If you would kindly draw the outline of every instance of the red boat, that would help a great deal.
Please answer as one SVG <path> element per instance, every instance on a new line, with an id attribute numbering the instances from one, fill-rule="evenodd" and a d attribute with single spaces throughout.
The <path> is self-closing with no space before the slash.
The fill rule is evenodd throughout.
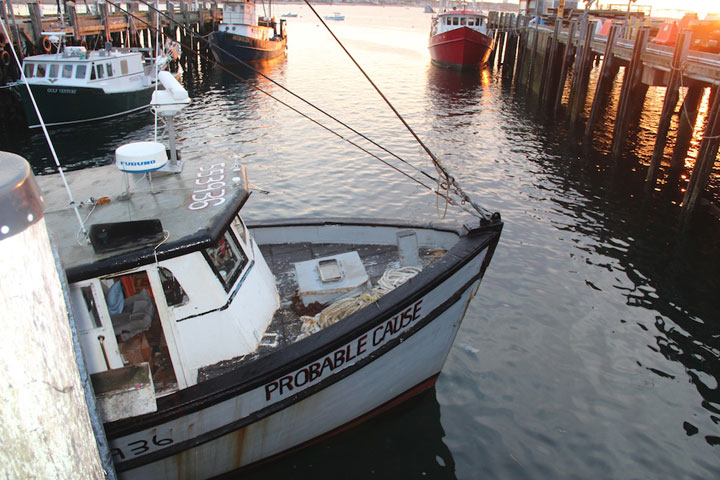
<path id="1" fill-rule="evenodd" d="M 494 45 L 494 41 L 487 33 L 487 19 L 480 11 L 473 0 L 471 4 L 463 2 L 453 6 L 451 2 L 443 2 L 439 11 L 432 19 L 429 46 L 432 62 L 440 66 L 455 68 L 476 68 L 486 63 Z"/>

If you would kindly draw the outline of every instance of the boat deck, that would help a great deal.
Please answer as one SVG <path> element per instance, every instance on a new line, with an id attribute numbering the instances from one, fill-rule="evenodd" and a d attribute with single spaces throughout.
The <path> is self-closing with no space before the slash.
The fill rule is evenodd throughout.
<path id="1" fill-rule="evenodd" d="M 254 360 L 265 354 L 284 347 L 295 342 L 301 333 L 302 322 L 301 315 L 314 315 L 318 310 L 302 312 L 303 304 L 299 300 L 297 293 L 298 289 L 294 264 L 300 262 L 353 251 L 357 251 L 366 270 L 370 282 L 374 287 L 387 269 L 399 267 L 399 257 L 397 245 L 364 245 L 295 243 L 297 244 L 260 245 L 260 249 L 270 269 L 275 276 L 281 303 L 255 352 L 200 369 L 197 380 L 203 381 L 225 373 L 248 361 Z M 420 249 L 420 260 L 425 267 L 442 256 L 446 251 Z"/>

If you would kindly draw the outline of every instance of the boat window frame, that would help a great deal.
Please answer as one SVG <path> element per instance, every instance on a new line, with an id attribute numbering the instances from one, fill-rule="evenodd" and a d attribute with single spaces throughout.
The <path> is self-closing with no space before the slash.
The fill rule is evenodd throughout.
<path id="1" fill-rule="evenodd" d="M 466 26 L 467 20 L 467 18 L 465 17 L 460 17 L 460 26 Z"/>
<path id="2" fill-rule="evenodd" d="M 58 78 L 60 71 L 59 65 L 55 63 L 51 63 L 49 68 L 48 71 L 48 78 Z"/>
<path id="3" fill-rule="evenodd" d="M 122 75 L 127 75 L 129 71 L 128 63 L 127 59 L 121 59 L 120 62 L 120 70 Z"/>
<path id="4" fill-rule="evenodd" d="M 452 25 L 454 26 L 458 26 L 459 22 L 459 18 L 457 17 L 452 17 Z"/>
<path id="5" fill-rule="evenodd" d="M 109 62 L 105 64 L 106 66 L 106 75 L 108 78 L 113 77 L 113 71 L 112 64 L 113 63 Z"/>
<path id="6" fill-rule="evenodd" d="M 37 64 L 36 74 L 36 78 L 44 78 L 47 74 L 47 64 L 41 62 Z"/>
<path id="7" fill-rule="evenodd" d="M 83 64 L 78 64 L 75 70 L 75 79 L 86 79 L 87 75 L 87 65 Z M 82 75 L 81 73 L 82 70 Z"/>
<path id="8" fill-rule="evenodd" d="M 96 64 L 95 63 L 95 67 L 97 79 L 103 79 L 105 75 L 104 74 L 104 64 L 100 63 Z"/>
<path id="9" fill-rule="evenodd" d="M 227 227 L 216 244 L 210 247 L 203 249 L 202 253 L 211 269 L 220 282 L 223 286 L 226 292 L 230 291 L 240 277 L 250 264 L 250 257 L 247 252 L 244 244 L 237 239 L 231 228 Z M 227 241 L 228 235 L 231 240 L 229 243 L 232 252 L 234 246 L 236 256 L 239 252 L 240 261 L 239 264 L 230 274 L 227 278 L 224 278 L 219 268 L 210 256 L 209 250 L 216 248 L 223 239 Z"/>
<path id="10" fill-rule="evenodd" d="M 35 68 L 36 64 L 34 63 L 26 62 L 24 65 L 24 76 L 27 78 L 31 78 L 34 76 Z"/>
<path id="11" fill-rule="evenodd" d="M 73 64 L 64 64 L 62 67 L 61 77 L 69 79 L 73 78 L 74 66 Z"/>
<path id="12" fill-rule="evenodd" d="M 90 80 L 96 80 L 97 78 L 95 67 L 95 65 L 93 62 L 90 67 Z"/>

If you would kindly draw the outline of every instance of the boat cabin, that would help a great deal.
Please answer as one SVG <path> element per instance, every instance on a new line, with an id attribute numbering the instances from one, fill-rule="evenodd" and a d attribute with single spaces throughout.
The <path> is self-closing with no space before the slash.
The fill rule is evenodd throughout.
<path id="1" fill-rule="evenodd" d="M 48 54 L 33 56 L 26 59 L 23 64 L 24 74 L 30 84 L 56 84 L 64 86 L 90 87 L 95 86 L 100 86 L 109 80 L 123 82 L 129 77 L 143 75 L 144 69 L 142 55 L 137 52 L 120 52 L 104 50 L 88 52 L 83 46 L 70 46 L 64 48 L 63 52 L 58 54 Z"/>
<path id="2" fill-rule="evenodd" d="M 70 289 L 82 349 L 90 374 L 149 362 L 156 395 L 162 395 L 196 384 L 201 367 L 250 353 L 255 350 L 278 304 L 274 280 L 252 240 L 241 218 L 236 215 L 212 245 L 194 252 L 120 272 L 96 277 L 73 283 Z M 106 236 L 98 235 L 101 242 L 114 243 L 108 227 Z"/>
<path id="3" fill-rule="evenodd" d="M 278 25 L 274 17 L 270 18 L 256 15 L 256 5 L 254 0 L 225 2 L 223 9 L 223 18 L 222 22 L 218 27 L 218 31 L 229 33 L 266 41 L 270 40 L 277 36 L 284 37 L 285 33 L 284 29 L 285 25 L 285 21 L 281 19 Z"/>
<path id="4" fill-rule="evenodd" d="M 487 17 L 477 12 L 466 10 L 460 10 L 456 11 L 452 10 L 440 13 L 432 20 L 431 35 L 441 34 L 445 32 L 464 27 L 484 33 L 487 33 Z"/>

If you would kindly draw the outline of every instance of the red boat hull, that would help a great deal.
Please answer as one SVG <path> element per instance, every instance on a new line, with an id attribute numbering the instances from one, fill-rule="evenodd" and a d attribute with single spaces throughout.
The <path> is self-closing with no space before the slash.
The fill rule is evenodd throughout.
<path id="1" fill-rule="evenodd" d="M 430 37 L 429 48 L 432 62 L 441 66 L 457 68 L 471 68 L 481 66 L 487 62 L 493 47 L 493 38 L 467 27 L 461 27 Z"/>

